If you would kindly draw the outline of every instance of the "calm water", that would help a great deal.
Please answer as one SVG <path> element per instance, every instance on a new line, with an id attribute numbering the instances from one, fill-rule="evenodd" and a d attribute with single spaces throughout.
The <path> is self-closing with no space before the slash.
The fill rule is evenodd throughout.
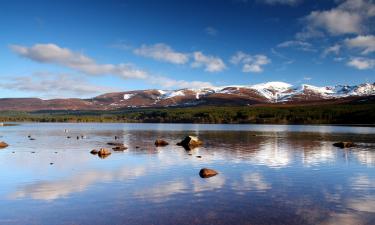
<path id="1" fill-rule="evenodd" d="M 11 146 L 0 151 L 0 224 L 132 224 L 136 225 L 147 224 L 290 224 L 375 224 L 375 128 L 352 127 L 316 126 L 226 125 L 136 124 L 22 124 L 18 126 L 0 127 L 0 140 L 6 141 Z M 124 152 L 115 152 L 104 160 L 89 153 L 93 148 L 108 147 L 106 143 L 114 140 L 115 135 L 130 148 Z M 189 152 L 174 144 L 187 135 L 197 135 L 205 142 L 204 146 Z M 347 140 L 358 142 L 358 147 L 346 150 L 333 147 L 331 143 Z M 205 180 L 197 175 L 202 167 L 214 168 L 220 174 Z M 152 145 L 156 138 L 163 138 L 172 144 L 158 149 Z M 86 139 L 77 140 L 76 135 L 86 135 Z M 27 135 L 32 136 L 36 140 L 28 140 Z M 64 133 L 64 129 L 68 129 L 70 133 Z"/>

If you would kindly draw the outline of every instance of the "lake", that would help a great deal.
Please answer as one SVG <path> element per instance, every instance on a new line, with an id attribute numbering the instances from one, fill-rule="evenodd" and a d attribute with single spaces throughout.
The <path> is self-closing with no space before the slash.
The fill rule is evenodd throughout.
<path id="1" fill-rule="evenodd" d="M 0 126 L 0 140 L 8 143 L 9 147 L 0 150 L 0 224 L 88 224 L 132 224 L 136 225 L 149 224 L 287 224 L 375 224 L 375 127 L 272 125 L 137 124 L 102 124 L 24 123 L 17 126 Z M 123 142 L 129 149 L 123 152 L 115 152 L 103 159 L 89 153 L 93 149 L 110 148 L 107 142 Z M 187 135 L 196 135 L 204 142 L 203 146 L 190 151 L 175 145 Z M 199 175 L 200 168 L 213 168 L 220 174 L 203 180 Z M 357 147 L 342 149 L 333 146 L 333 142 L 350 140 L 356 143 Z M 171 143 L 165 147 L 155 147 L 154 142 L 159 137 Z M 86 136 L 78 140 L 76 136 Z"/>

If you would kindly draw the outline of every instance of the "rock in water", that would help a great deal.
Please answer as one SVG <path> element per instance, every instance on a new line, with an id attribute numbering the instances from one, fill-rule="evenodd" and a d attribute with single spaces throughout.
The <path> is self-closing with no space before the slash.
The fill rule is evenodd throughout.
<path id="1" fill-rule="evenodd" d="M 354 147 L 356 145 L 352 142 L 336 142 L 338 143 L 334 143 L 333 146 L 337 147 L 344 148 Z"/>
<path id="2" fill-rule="evenodd" d="M 157 139 L 155 142 L 155 146 L 157 147 L 161 147 L 169 145 L 170 144 L 166 141 L 161 139 Z"/>
<path id="3" fill-rule="evenodd" d="M 214 170 L 206 168 L 204 168 L 200 170 L 199 174 L 201 178 L 208 178 L 214 176 L 218 174 L 218 172 Z"/>
<path id="4" fill-rule="evenodd" d="M 129 148 L 123 145 L 120 146 L 118 146 L 111 148 L 115 151 L 123 151 L 128 149 Z"/>
<path id="5" fill-rule="evenodd" d="M 192 136 L 189 136 L 185 137 L 185 139 L 178 143 L 177 144 L 177 145 L 182 146 L 187 150 L 189 150 L 193 149 L 202 145 L 203 143 L 202 141 L 197 138 L 199 137 Z"/>
<path id="6" fill-rule="evenodd" d="M 95 149 L 91 150 L 90 153 L 94 155 L 98 154 L 99 151 Z"/>
<path id="7" fill-rule="evenodd" d="M 4 142 L 0 142 L 0 148 L 5 148 L 9 146 L 8 144 Z"/>
<path id="8" fill-rule="evenodd" d="M 118 146 L 124 146 L 124 144 L 122 143 L 112 142 L 108 142 L 107 145 Z"/>
<path id="9" fill-rule="evenodd" d="M 111 153 L 108 149 L 102 148 L 98 151 L 98 156 L 101 158 L 105 158 L 109 156 Z"/>

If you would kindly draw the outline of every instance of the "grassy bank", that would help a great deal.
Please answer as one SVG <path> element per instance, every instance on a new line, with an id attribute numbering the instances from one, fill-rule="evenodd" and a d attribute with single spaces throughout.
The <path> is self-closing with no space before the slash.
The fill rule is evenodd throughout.
<path id="1" fill-rule="evenodd" d="M 222 107 L 202 107 L 180 108 L 144 109 L 129 109 L 113 111 L 52 111 L 24 112 L 6 111 L 0 112 L 0 121 L 5 122 L 141 122 L 148 123 L 152 122 L 161 123 L 247 123 L 270 124 L 375 124 L 375 103 L 364 103 L 362 104 L 347 104 L 325 105 L 297 106 L 282 106 L 284 105 L 270 106 Z"/>

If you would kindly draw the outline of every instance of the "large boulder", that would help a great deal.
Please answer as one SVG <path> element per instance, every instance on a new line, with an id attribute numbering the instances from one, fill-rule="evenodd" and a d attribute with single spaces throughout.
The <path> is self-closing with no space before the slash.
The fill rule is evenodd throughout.
<path id="1" fill-rule="evenodd" d="M 98 156 L 101 158 L 105 158 L 109 156 L 111 153 L 108 149 L 102 148 L 98 151 Z"/>
<path id="2" fill-rule="evenodd" d="M 166 141 L 161 139 L 157 139 L 155 142 L 155 146 L 157 147 L 161 147 L 169 145 L 170 144 Z"/>
<path id="3" fill-rule="evenodd" d="M 200 146 L 204 144 L 203 143 L 202 141 L 197 138 L 199 137 L 192 136 L 189 136 L 185 137 L 185 139 L 178 143 L 177 144 L 177 145 L 182 146 L 187 150 L 190 150 Z"/>
<path id="4" fill-rule="evenodd" d="M 0 148 L 5 148 L 9 146 L 7 143 L 1 141 L 0 144 Z"/>
<path id="5" fill-rule="evenodd" d="M 203 178 L 208 178 L 214 176 L 218 174 L 218 172 L 212 169 L 204 168 L 202 168 L 199 173 L 200 177 Z"/>
<path id="6" fill-rule="evenodd" d="M 348 148 L 353 147 L 356 145 L 352 142 L 336 142 L 338 143 L 334 143 L 333 146 L 343 148 Z"/>

